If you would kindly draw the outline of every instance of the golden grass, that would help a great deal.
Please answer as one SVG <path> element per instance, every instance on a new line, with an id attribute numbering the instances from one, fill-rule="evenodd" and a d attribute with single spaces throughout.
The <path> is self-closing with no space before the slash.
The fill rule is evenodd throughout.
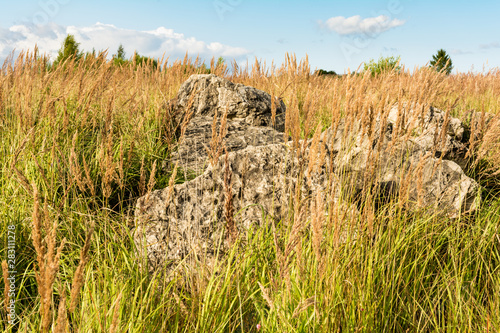
<path id="1" fill-rule="evenodd" d="M 48 206 L 47 201 L 44 202 L 43 215 L 40 212 L 40 202 L 38 189 L 33 183 L 34 193 L 34 199 L 32 237 L 37 257 L 38 270 L 35 274 L 39 292 L 41 299 L 41 304 L 40 311 L 42 320 L 41 329 L 42 332 L 47 332 L 52 323 L 52 314 L 51 309 L 53 301 L 52 299 L 53 293 L 53 285 L 59 269 L 60 259 L 62 254 L 62 250 L 66 241 L 64 238 L 56 249 L 56 239 L 57 219 L 53 219 L 52 224 L 50 221 L 51 219 Z M 43 235 L 43 230 L 46 230 L 46 235 Z"/>
<path id="2" fill-rule="evenodd" d="M 95 222 L 93 221 L 88 231 L 86 236 L 84 245 L 80 253 L 80 261 L 74 274 L 71 288 L 70 297 L 70 306 L 69 311 L 74 312 L 78 303 L 78 298 L 82 287 L 84 282 L 84 269 L 88 261 L 89 257 L 90 242 L 94 231 L 95 226 Z"/>
<path id="3" fill-rule="evenodd" d="M 4 285 L 4 303 L 5 313 L 9 313 L 8 307 L 10 300 L 9 294 L 10 288 L 10 284 L 8 280 L 8 268 L 7 261 L 3 260 L 1 266 L 2 264 L 2 273 Z"/>
<path id="4" fill-rule="evenodd" d="M 122 192 L 137 196 L 151 193 L 158 183 L 155 177 L 160 171 L 153 141 L 167 147 L 167 154 L 182 138 L 192 114 L 185 115 L 181 124 L 174 128 L 171 102 L 182 83 L 192 74 L 200 73 L 199 58 L 194 61 L 187 57 L 171 64 L 165 59 L 156 69 L 146 66 L 137 69 L 133 66 L 115 67 L 102 57 L 90 58 L 78 63 L 71 61 L 49 71 L 47 58 L 31 53 L 21 53 L 14 65 L 5 63 L 0 72 L 0 129 L 10 136 L 11 154 L 5 158 L 18 184 L 16 192 L 32 204 L 32 241 L 36 257 L 36 281 L 40 298 L 40 330 L 48 332 L 55 316 L 53 301 L 54 289 L 65 244 L 65 237 L 57 241 L 58 219 L 63 213 L 76 208 L 82 199 L 90 201 L 89 206 L 111 209 L 108 205 L 115 196 L 122 201 L 129 200 Z M 338 77 L 313 76 L 307 58 L 298 62 L 295 56 L 289 54 L 280 68 L 256 61 L 251 68 L 239 68 L 234 62 L 232 71 L 225 65 L 216 66 L 212 58 L 211 72 L 271 93 L 273 120 L 276 112 L 275 98 L 281 98 L 287 106 L 285 136 L 291 136 L 301 162 L 299 176 L 310 175 L 319 169 L 326 153 L 319 143 L 320 132 L 327 127 L 337 128 L 343 118 L 347 136 L 357 126 L 373 140 L 376 118 L 386 121 L 390 107 L 398 103 L 399 119 L 393 130 L 393 139 L 410 135 L 417 125 L 403 118 L 403 105 L 412 106 L 422 113 L 431 105 L 446 111 L 446 121 L 452 116 L 464 120 L 470 127 L 470 156 L 476 164 L 480 161 L 486 165 L 484 172 L 490 176 L 500 174 L 500 70 L 495 69 L 485 73 L 463 73 L 447 76 L 426 68 L 411 70 L 403 68 L 401 73 L 390 72 L 375 76 L 368 73 Z M 324 265 L 323 257 L 325 224 L 335 233 L 334 251 L 340 242 L 342 221 L 351 220 L 349 210 L 334 206 L 331 194 L 324 198 L 319 192 L 308 204 L 301 199 L 300 186 L 296 186 L 289 221 L 290 233 L 282 245 L 273 222 L 274 244 L 281 278 L 290 290 L 292 258 L 303 258 L 303 232 L 310 221 L 312 232 L 312 248 L 319 272 Z M 72 315 L 79 304 L 81 290 L 85 282 L 84 270 L 88 261 L 90 242 L 94 229 L 94 224 L 88 230 L 72 280 L 68 312 Z M 208 149 L 211 164 L 222 156 L 227 114 L 220 120 L 214 117 L 212 142 Z M 226 153 L 225 210 L 228 232 L 233 243 L 236 232 L 233 219 L 231 177 Z M 66 295 L 61 292 L 55 331 L 66 331 L 67 322 Z M 375 219 L 372 200 L 365 200 L 362 215 L 364 226 L 372 235 Z M 120 327 L 121 292 L 109 310 L 112 315 L 110 331 L 117 331 Z M 262 296 L 272 311 L 276 306 L 273 300 L 274 285 L 266 288 L 258 282 Z M 295 307 L 294 317 L 316 304 L 315 298 L 307 298 Z M 365 182 L 373 181 L 377 158 L 371 158 Z M 312 138 L 307 170 L 303 158 L 306 146 L 302 138 Z M 169 180 L 168 202 L 172 195 L 177 173 L 177 164 Z M 372 157 L 379 155 L 382 144 L 380 139 L 378 145 L 369 149 Z M 444 142 L 444 131 L 436 140 L 436 146 Z M 398 202 L 403 204 L 405 191 L 403 185 Z M 331 212 L 325 222 L 325 210 Z M 371 198 L 368 190 L 363 196 Z"/>

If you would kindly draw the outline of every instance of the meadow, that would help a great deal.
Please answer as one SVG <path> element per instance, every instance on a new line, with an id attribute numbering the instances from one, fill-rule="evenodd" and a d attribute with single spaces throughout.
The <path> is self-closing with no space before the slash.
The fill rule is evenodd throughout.
<path id="1" fill-rule="evenodd" d="M 377 74 L 313 75 L 307 59 L 299 60 L 290 54 L 280 66 L 256 61 L 245 68 L 212 61 L 209 67 L 187 57 L 181 61 L 159 60 L 157 67 L 130 64 L 117 66 L 100 55 L 49 67 L 48 58 L 33 53 L 22 53 L 18 58 L 4 64 L 0 72 L 0 256 L 4 261 L 0 305 L 1 329 L 5 332 L 463 332 L 500 332 L 500 69 L 479 73 L 455 73 L 449 76 L 426 67 Z M 149 192 L 186 181 L 182 172 L 165 163 L 178 142 L 168 103 L 189 76 L 210 68 L 210 72 L 281 97 L 287 107 L 287 130 L 294 140 L 309 138 L 343 118 L 364 119 L 368 108 L 379 114 L 397 102 L 438 107 L 467 124 L 470 153 L 466 173 L 483 185 L 482 202 L 477 212 L 452 219 L 427 211 L 407 211 L 400 198 L 375 209 L 368 195 L 360 215 L 349 214 L 318 203 L 315 216 L 301 215 L 270 227 L 255 229 L 217 261 L 215 271 L 200 263 L 194 271 L 182 262 L 176 264 L 169 278 L 149 273 L 136 255 L 133 238 L 135 200 Z M 9 230 L 15 230 L 15 285 L 16 325 L 8 324 L 10 298 L 7 267 Z M 359 235 L 354 241 L 338 242 L 339 225 L 349 225 Z M 487 113 L 493 117 L 489 126 L 484 125 Z"/>

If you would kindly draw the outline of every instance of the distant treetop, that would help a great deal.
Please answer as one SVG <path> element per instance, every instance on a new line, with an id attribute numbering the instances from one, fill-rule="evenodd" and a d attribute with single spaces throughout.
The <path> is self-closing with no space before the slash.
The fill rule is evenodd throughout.
<path id="1" fill-rule="evenodd" d="M 328 71 L 321 69 L 314 71 L 314 74 L 319 76 L 324 75 L 328 75 L 335 76 L 339 75 L 334 71 Z"/>
<path id="2" fill-rule="evenodd" d="M 400 63 L 400 56 L 396 57 L 391 55 L 390 57 L 380 57 L 378 61 L 371 59 L 370 62 L 364 64 L 363 72 L 370 71 L 373 76 L 384 72 L 391 71 L 400 72 L 401 68 Z"/>
<path id="3" fill-rule="evenodd" d="M 83 52 L 79 50 L 79 47 L 80 43 L 77 43 L 75 39 L 74 35 L 68 34 L 66 38 L 64 40 L 61 48 L 58 52 L 58 56 L 54 62 L 54 66 L 68 59 L 73 57 L 77 60 L 81 59 L 83 55 Z"/>
<path id="4" fill-rule="evenodd" d="M 443 71 L 445 74 L 449 75 L 453 69 L 453 65 L 451 59 L 447 53 L 444 49 L 439 49 L 436 54 L 431 57 L 433 58 L 430 62 L 430 66 L 440 72 Z"/>

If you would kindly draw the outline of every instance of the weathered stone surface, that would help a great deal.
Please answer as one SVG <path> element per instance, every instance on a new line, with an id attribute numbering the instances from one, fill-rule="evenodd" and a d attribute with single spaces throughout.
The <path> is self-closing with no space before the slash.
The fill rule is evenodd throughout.
<path id="1" fill-rule="evenodd" d="M 142 256 L 147 257 L 150 269 L 184 258 L 190 253 L 210 257 L 224 243 L 226 228 L 224 213 L 225 196 L 227 191 L 224 181 L 226 161 L 223 155 L 214 166 L 199 164 L 207 159 L 205 146 L 210 146 L 214 109 L 221 115 L 227 105 L 232 105 L 225 143 L 228 147 L 227 163 L 232 177 L 230 188 L 236 228 L 243 234 L 249 227 L 262 225 L 267 218 L 286 222 L 298 187 L 300 200 L 306 208 L 310 199 L 318 193 L 328 202 L 345 204 L 344 195 L 371 190 L 375 196 L 384 191 L 403 199 L 408 209 L 426 208 L 455 218 L 462 212 L 474 211 L 479 203 L 479 186 L 474 180 L 466 176 L 459 164 L 466 151 L 464 142 L 464 127 L 460 121 L 434 108 L 416 110 L 394 106 L 384 119 L 377 118 L 372 133 L 361 127 L 361 121 L 354 121 L 348 127 L 343 119 L 335 131 L 331 128 L 322 133 L 321 137 L 297 143 L 283 142 L 283 134 L 269 127 L 270 110 L 255 101 L 269 100 L 265 97 L 253 99 L 249 98 L 240 103 L 234 101 L 252 94 L 263 95 L 243 86 L 238 87 L 216 77 L 206 75 L 188 79 L 178 97 L 179 107 L 185 107 L 197 81 L 199 91 L 194 98 L 193 106 L 196 116 L 192 118 L 177 158 L 188 167 L 203 173 L 189 182 L 153 192 L 139 199 L 136 208 L 136 228 L 134 232 L 135 243 Z M 346 210 L 356 212 L 356 208 L 351 205 Z"/>
<path id="2" fill-rule="evenodd" d="M 442 160 L 432 156 L 431 152 L 424 150 L 418 143 L 409 141 L 398 144 L 391 148 L 386 144 L 379 150 L 360 149 L 359 145 L 347 153 L 332 151 L 333 154 L 337 154 L 334 165 L 353 179 L 352 185 L 360 191 L 369 184 L 377 189 L 386 189 L 391 188 L 393 194 L 401 196 L 407 201 L 410 208 L 424 208 L 433 209 L 437 212 L 443 213 L 453 218 L 458 216 L 462 212 L 472 212 L 478 207 L 479 201 L 478 195 L 479 185 L 472 179 L 466 176 L 458 164 L 450 160 Z"/>
<path id="3" fill-rule="evenodd" d="M 235 84 L 225 79 L 212 74 L 200 74 L 198 75 L 191 75 L 189 79 L 182 84 L 177 95 L 175 103 L 175 108 L 180 108 L 182 112 L 178 112 L 177 124 L 181 124 L 184 117 L 192 112 L 192 118 L 203 116 L 213 117 L 215 113 L 222 116 L 227 110 L 227 116 L 228 120 L 232 120 L 236 118 L 243 119 L 246 124 L 252 126 L 270 126 L 279 131 L 284 131 L 284 116 L 286 108 L 283 102 L 277 98 L 276 102 L 276 124 L 272 124 L 271 96 L 267 93 L 258 89 L 240 84 Z M 191 104 L 190 108 L 187 107 Z"/>
<path id="4" fill-rule="evenodd" d="M 478 141 L 482 139 L 485 133 L 486 134 L 493 126 L 497 125 L 494 120 L 498 121 L 499 117 L 491 113 L 483 112 L 476 112 L 471 110 L 466 117 L 469 125 L 468 128 L 468 132 L 469 137 L 473 136 L 474 141 Z"/>
<path id="5" fill-rule="evenodd" d="M 180 166 L 199 174 L 205 169 L 208 163 L 208 152 L 213 131 L 212 127 L 214 116 L 218 118 L 216 132 L 219 133 L 221 119 L 227 111 L 227 133 L 224 139 L 224 145 L 228 152 L 240 150 L 250 146 L 255 146 L 283 142 L 284 121 L 286 107 L 280 99 L 275 100 L 276 113 L 274 123 L 272 119 L 272 109 L 271 96 L 266 92 L 240 84 L 236 84 L 212 74 L 213 75 L 192 75 L 187 81 L 183 83 L 176 98 L 172 101 L 176 116 L 176 126 L 182 126 L 183 121 L 187 121 L 187 127 L 178 147 L 174 152 L 170 161 L 172 164 L 178 161 Z"/>
<path id="6" fill-rule="evenodd" d="M 136 217 L 137 227 L 135 234 L 136 245 L 142 252 L 145 248 L 151 269 L 167 261 L 181 259 L 191 252 L 201 255 L 213 254 L 222 238 L 225 230 L 224 209 L 225 196 L 224 177 L 225 159 L 221 158 L 215 166 L 209 166 L 202 175 L 189 182 L 174 186 L 171 193 L 169 188 L 155 191 L 148 196 L 140 198 L 137 203 Z M 228 154 L 228 162 L 232 176 L 231 188 L 236 226 L 241 232 L 250 227 L 261 225 L 267 217 L 279 221 L 285 217 L 289 205 L 290 195 L 294 196 L 299 174 L 299 160 L 288 144 L 270 144 L 263 146 L 252 146 Z M 319 191 L 324 193 L 328 187 L 327 165 L 317 168 L 301 181 L 301 198 L 306 199 Z M 334 192 L 334 199 L 338 198 L 338 193 Z M 338 191 L 340 187 L 333 186 Z"/>
<path id="7" fill-rule="evenodd" d="M 301 199 L 305 200 L 320 192 L 337 202 L 342 186 L 352 185 L 361 191 L 366 184 L 366 173 L 374 159 L 377 166 L 372 185 L 381 189 L 390 186 L 395 193 L 404 187 L 409 209 L 426 207 L 448 213 L 452 218 L 460 212 L 474 210 L 478 203 L 477 198 L 478 184 L 467 176 L 456 163 L 431 157 L 418 145 L 409 141 L 398 146 L 392 151 L 373 152 L 370 156 L 363 145 L 351 147 L 349 154 L 340 142 L 344 135 L 340 127 L 335 138 L 332 142 L 332 130 L 325 132 L 315 151 L 317 167 L 307 171 L 301 179 Z M 202 175 L 191 181 L 174 187 L 170 194 L 168 188 L 152 192 L 149 196 L 140 198 L 137 204 L 136 216 L 138 225 L 135 234 L 136 245 L 148 259 L 151 270 L 168 261 L 182 260 L 188 253 L 211 256 L 224 238 L 225 227 L 224 210 L 224 158 L 215 167 L 209 166 Z M 283 219 L 287 216 L 290 198 L 295 193 L 300 162 L 290 144 L 274 144 L 256 147 L 252 146 L 227 154 L 232 176 L 232 190 L 236 224 L 241 231 L 262 224 L 265 218 Z M 312 139 L 301 162 L 305 169 L 309 167 Z M 332 168 L 334 172 L 333 177 L 326 171 Z M 339 183 L 340 175 L 348 176 Z M 352 177 L 353 182 L 349 184 L 348 177 Z M 322 154 L 325 160 L 317 160 Z M 330 165 L 332 155 L 334 166 Z M 329 183 L 335 191 L 329 190 Z"/>
<path id="8" fill-rule="evenodd" d="M 212 137 L 212 130 L 213 118 L 208 116 L 198 116 L 190 121 L 183 138 L 178 148 L 174 153 L 170 162 L 173 164 L 178 161 L 180 166 L 186 169 L 191 170 L 198 174 L 202 173 L 209 163 L 208 154 L 207 152 L 210 148 L 210 141 Z M 224 145 L 228 152 L 240 150 L 250 146 L 258 146 L 276 143 L 284 142 L 284 137 L 283 133 L 279 132 L 268 126 L 250 126 L 246 124 L 244 119 L 237 119 L 233 121 L 227 121 L 227 133 L 224 139 Z M 218 134 L 220 127 L 220 122 L 217 127 L 216 131 Z"/>
<path id="9" fill-rule="evenodd" d="M 413 110 L 406 110 L 399 115 L 407 118 L 403 124 L 416 127 L 410 130 L 410 135 L 403 138 L 393 136 L 398 116 L 397 105 L 391 109 L 387 118 L 385 131 L 381 134 L 379 121 L 375 130 L 377 134 L 371 140 L 362 130 L 360 122 L 357 122 L 346 131 L 342 122 L 333 139 L 333 132 L 330 128 L 322 134 L 322 139 L 328 143 L 330 154 L 335 155 L 334 168 L 345 175 L 349 175 L 352 181 L 352 185 L 360 191 L 368 185 L 381 189 L 390 188 L 398 193 L 402 188 L 405 192 L 404 196 L 413 207 L 426 207 L 443 212 L 450 217 L 455 217 L 462 212 L 474 211 L 479 203 L 478 193 L 479 185 L 472 179 L 466 176 L 458 163 L 465 163 L 466 145 L 462 142 L 464 131 L 463 125 L 458 119 L 449 117 L 446 122 L 444 112 L 432 107 L 428 108 L 422 118 Z M 449 124 L 442 136 L 444 123 Z M 444 138 L 441 145 L 438 138 Z"/>
<path id="10" fill-rule="evenodd" d="M 436 157 L 443 157 L 443 159 L 452 160 L 464 167 L 465 163 L 464 157 L 465 157 L 467 150 L 464 139 L 465 128 L 460 120 L 449 115 L 447 116 L 445 112 L 431 106 L 424 109 L 423 118 L 421 110 L 410 109 L 404 104 L 400 111 L 397 104 L 389 111 L 388 123 L 391 124 L 393 129 L 397 126 L 398 121 L 402 118 L 402 124 L 410 131 L 410 135 L 407 139 L 416 144 L 424 151 L 434 152 Z M 446 129 L 444 127 L 446 122 Z"/>

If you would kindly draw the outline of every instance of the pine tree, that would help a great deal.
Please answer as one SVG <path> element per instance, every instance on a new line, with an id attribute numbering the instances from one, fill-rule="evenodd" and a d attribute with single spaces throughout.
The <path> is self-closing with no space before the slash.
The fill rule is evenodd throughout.
<path id="1" fill-rule="evenodd" d="M 74 57 L 77 60 L 81 59 L 83 55 L 83 52 L 79 50 L 79 47 L 80 43 L 77 43 L 75 39 L 74 35 L 68 34 L 64 41 L 63 42 L 61 49 L 58 51 L 58 55 L 54 63 L 54 65 L 56 65 L 66 60 L 66 59 Z"/>
<path id="2" fill-rule="evenodd" d="M 449 75 L 451 72 L 453 68 L 452 62 L 449 56 L 444 49 L 441 49 L 437 51 L 436 55 L 433 55 L 433 59 L 430 62 L 431 67 L 435 68 L 436 70 L 441 72 L 442 70 L 445 74 Z"/>
<path id="3" fill-rule="evenodd" d="M 120 44 L 118 48 L 116 57 L 119 59 L 125 59 L 125 53 L 124 48 L 122 44 Z"/>
<path id="4" fill-rule="evenodd" d="M 125 58 L 125 53 L 124 48 L 122 44 L 120 44 L 118 48 L 117 53 L 113 55 L 113 63 L 116 65 L 122 65 L 128 62 L 127 61 Z"/>

